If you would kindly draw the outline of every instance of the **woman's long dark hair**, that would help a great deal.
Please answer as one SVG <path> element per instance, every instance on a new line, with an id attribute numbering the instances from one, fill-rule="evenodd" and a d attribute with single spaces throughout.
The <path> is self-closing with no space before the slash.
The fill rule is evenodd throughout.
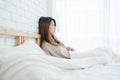
<path id="1" fill-rule="evenodd" d="M 38 24 L 39 26 L 39 34 L 41 35 L 40 46 L 41 47 L 43 42 L 45 41 L 53 45 L 61 44 L 59 43 L 61 42 L 57 40 L 54 35 L 50 35 L 49 31 L 49 27 L 52 20 L 54 22 L 54 26 L 56 26 L 56 22 L 55 19 L 54 19 L 50 17 L 40 17 Z"/>

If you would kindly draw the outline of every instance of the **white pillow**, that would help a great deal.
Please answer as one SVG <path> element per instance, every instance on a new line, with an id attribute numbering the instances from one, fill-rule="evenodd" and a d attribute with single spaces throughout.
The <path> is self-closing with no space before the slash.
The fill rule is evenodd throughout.
<path id="1" fill-rule="evenodd" d="M 34 55 L 38 54 L 36 55 L 43 54 L 44 55 L 45 54 L 43 50 L 34 42 L 29 40 L 30 41 L 26 40 L 28 41 L 25 41 L 22 45 L 14 47 L 2 48 L 0 48 L 0 64 L 5 61 L 7 60 L 7 62 L 10 58 L 19 57 L 25 55 Z"/>

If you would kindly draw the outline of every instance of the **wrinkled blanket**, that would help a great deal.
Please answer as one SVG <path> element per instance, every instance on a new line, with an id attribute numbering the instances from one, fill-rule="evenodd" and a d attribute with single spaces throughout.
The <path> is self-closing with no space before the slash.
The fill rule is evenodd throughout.
<path id="1" fill-rule="evenodd" d="M 84 52 L 80 52 L 76 51 L 70 52 L 72 57 L 72 59 L 66 59 L 58 58 L 46 55 L 39 54 L 31 55 L 22 54 L 20 55 L 14 55 L 14 57 L 10 57 L 2 63 L 2 65 L 0 69 L 0 80 L 120 80 L 120 68 L 119 59 L 116 63 L 114 59 L 116 59 L 114 54 L 111 52 L 107 50 L 103 49 L 94 49 L 96 50 L 92 50 Z"/>

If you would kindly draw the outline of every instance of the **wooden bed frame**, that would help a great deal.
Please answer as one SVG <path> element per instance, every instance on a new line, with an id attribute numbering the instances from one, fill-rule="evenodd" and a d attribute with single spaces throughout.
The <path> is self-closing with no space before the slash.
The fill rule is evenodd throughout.
<path id="1" fill-rule="evenodd" d="M 21 45 L 25 40 L 25 39 L 29 37 L 30 38 L 35 38 L 36 40 L 36 42 L 39 46 L 40 44 L 40 35 L 38 34 L 34 34 L 30 33 L 20 32 L 13 30 L 4 29 L 0 29 L 0 35 L 8 35 L 17 37 L 17 45 Z"/>

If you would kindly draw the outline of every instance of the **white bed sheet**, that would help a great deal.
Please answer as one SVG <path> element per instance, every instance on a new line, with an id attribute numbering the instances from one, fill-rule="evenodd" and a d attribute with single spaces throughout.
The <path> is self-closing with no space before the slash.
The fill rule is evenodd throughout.
<path id="1" fill-rule="evenodd" d="M 32 45 L 30 42 L 29 46 L 28 48 L 28 42 L 27 44 L 17 49 L 15 50 L 22 50 L 24 51 L 18 52 L 20 51 L 16 51 L 16 53 L 11 54 L 7 55 L 8 53 L 5 55 L 0 55 L 1 57 L 1 61 L 0 76 L 0 80 L 120 80 L 120 58 L 115 55 L 110 51 L 102 48 L 100 48 L 93 50 L 88 51 L 81 53 L 81 54 L 77 52 L 77 53 L 73 52 L 70 54 L 74 55 L 73 59 L 64 59 L 48 56 L 44 54 L 41 50 L 38 50 L 38 47 L 33 48 L 37 50 L 33 51 L 35 50 L 32 51 L 33 45 L 35 46 L 37 46 L 32 43 Z M 23 50 L 23 47 L 26 49 L 26 50 Z M 30 43 L 31 44 L 31 47 L 30 47 Z M 30 52 L 28 51 L 31 50 Z M 73 54 L 75 53 L 75 55 Z M 27 52 L 24 52 L 25 51 Z M 75 58 L 76 57 L 78 58 Z"/>

